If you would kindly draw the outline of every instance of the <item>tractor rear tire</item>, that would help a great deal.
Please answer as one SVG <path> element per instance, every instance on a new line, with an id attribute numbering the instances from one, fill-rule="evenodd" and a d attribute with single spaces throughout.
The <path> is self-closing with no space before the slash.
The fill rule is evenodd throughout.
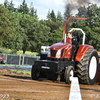
<path id="1" fill-rule="evenodd" d="M 33 64 L 31 71 L 31 78 L 34 80 L 38 80 L 40 76 L 40 72 L 36 70 L 35 66 Z"/>
<path id="2" fill-rule="evenodd" d="M 81 60 L 77 63 L 76 68 L 77 74 L 76 74 L 79 79 L 79 82 L 85 84 L 91 85 L 95 84 L 97 78 L 99 66 L 99 62 L 98 55 L 97 51 L 94 49 L 91 49 L 87 50 L 87 51 Z"/>
<path id="3" fill-rule="evenodd" d="M 74 76 L 74 67 L 72 66 L 68 66 L 65 70 L 64 79 L 66 84 L 70 84 L 72 79 Z"/>

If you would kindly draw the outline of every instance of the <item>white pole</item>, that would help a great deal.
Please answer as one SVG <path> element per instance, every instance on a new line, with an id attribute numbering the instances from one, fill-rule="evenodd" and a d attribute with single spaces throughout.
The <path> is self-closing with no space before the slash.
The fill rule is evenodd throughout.
<path id="1" fill-rule="evenodd" d="M 66 43 L 66 32 L 64 35 L 64 43 Z"/>
<path id="2" fill-rule="evenodd" d="M 21 59 L 21 55 L 19 55 L 19 64 L 20 66 Z"/>
<path id="3" fill-rule="evenodd" d="M 24 65 L 24 54 L 23 56 L 22 65 Z"/>

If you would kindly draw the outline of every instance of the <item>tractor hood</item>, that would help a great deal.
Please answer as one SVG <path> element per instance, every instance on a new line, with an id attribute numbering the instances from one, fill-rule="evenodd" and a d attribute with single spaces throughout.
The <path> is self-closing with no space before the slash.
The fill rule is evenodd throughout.
<path id="1" fill-rule="evenodd" d="M 70 43 L 66 42 L 67 43 L 61 42 L 53 44 L 50 48 L 52 50 L 56 50 L 63 49 L 69 46 L 70 45 L 72 45 Z"/>

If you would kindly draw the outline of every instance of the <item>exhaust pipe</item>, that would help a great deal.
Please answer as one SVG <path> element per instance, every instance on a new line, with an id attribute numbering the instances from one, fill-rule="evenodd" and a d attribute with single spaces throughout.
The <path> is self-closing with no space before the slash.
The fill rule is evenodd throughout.
<path id="1" fill-rule="evenodd" d="M 66 43 L 66 32 L 64 35 L 64 43 Z"/>

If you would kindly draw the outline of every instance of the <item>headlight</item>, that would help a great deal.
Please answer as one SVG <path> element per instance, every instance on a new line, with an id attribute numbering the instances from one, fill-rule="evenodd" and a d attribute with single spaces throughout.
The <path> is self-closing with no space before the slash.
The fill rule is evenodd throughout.
<path id="1" fill-rule="evenodd" d="M 48 51 L 47 56 L 50 57 L 50 48 L 48 48 Z"/>
<path id="2" fill-rule="evenodd" d="M 61 54 L 61 50 L 58 50 L 56 56 L 58 58 L 59 58 Z"/>

